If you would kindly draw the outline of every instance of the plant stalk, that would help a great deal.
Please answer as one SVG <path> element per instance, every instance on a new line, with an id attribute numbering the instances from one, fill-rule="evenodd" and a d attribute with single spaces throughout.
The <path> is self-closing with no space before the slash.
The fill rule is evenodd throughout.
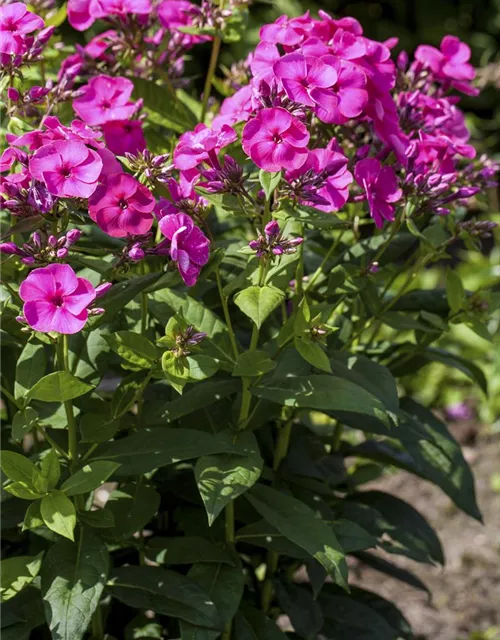
<path id="1" fill-rule="evenodd" d="M 204 86 L 202 108 L 200 121 L 201 120 L 202 124 L 205 120 L 208 106 L 209 97 L 210 98 L 212 83 L 218 60 L 221 44 L 221 40 L 220 36 L 215 36 L 213 42 L 209 66 Z"/>

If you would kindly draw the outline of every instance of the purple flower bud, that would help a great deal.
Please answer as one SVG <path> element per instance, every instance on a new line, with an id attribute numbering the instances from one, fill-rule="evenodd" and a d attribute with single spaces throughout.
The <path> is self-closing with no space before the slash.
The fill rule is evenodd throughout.
<path id="1" fill-rule="evenodd" d="M 67 248 L 60 248 L 62 249 L 58 249 L 56 254 L 57 256 L 57 258 L 62 259 L 67 257 L 69 253 Z"/>
<path id="2" fill-rule="evenodd" d="M 52 35 L 55 29 L 55 27 L 53 26 L 49 26 L 39 32 L 37 36 L 37 45 L 43 47 L 48 41 Z"/>
<path id="3" fill-rule="evenodd" d="M 26 256 L 28 257 L 23 257 L 21 260 L 21 262 L 27 265 L 31 265 L 35 264 L 35 258 L 30 256 Z"/>
<path id="4" fill-rule="evenodd" d="M 0 253 L 2 253 L 8 255 L 24 255 L 23 251 L 14 243 L 12 242 L 6 242 L 8 243 L 4 243 L 0 244 Z"/>
<path id="5" fill-rule="evenodd" d="M 253 240 L 249 242 L 248 245 L 252 250 L 256 250 L 259 249 L 260 245 L 260 242 L 257 240 Z"/>
<path id="6" fill-rule="evenodd" d="M 418 147 L 416 143 L 411 141 L 407 148 L 405 154 L 407 158 L 416 158 L 418 155 Z"/>
<path id="7" fill-rule="evenodd" d="M 287 241 L 287 244 L 292 247 L 295 247 L 301 245 L 303 242 L 303 238 L 301 237 L 296 237 L 298 238 L 293 238 Z"/>
<path id="8" fill-rule="evenodd" d="M 265 229 L 265 233 L 268 239 L 272 239 L 277 237 L 280 233 L 280 228 L 278 222 L 275 220 L 273 220 L 266 224 Z"/>
<path id="9" fill-rule="evenodd" d="M 397 66 L 400 71 L 406 71 L 407 67 L 408 67 L 409 57 L 407 52 L 405 51 L 401 51 L 397 58 Z"/>
<path id="10" fill-rule="evenodd" d="M 379 264 L 378 262 L 374 262 L 370 264 L 368 268 L 368 272 L 372 274 L 376 274 L 379 270 L 380 269 Z"/>
<path id="11" fill-rule="evenodd" d="M 32 244 L 39 248 L 42 246 L 40 233 L 37 231 L 36 231 L 32 234 L 31 238 Z"/>
<path id="12" fill-rule="evenodd" d="M 432 188 L 436 186 L 441 183 L 442 177 L 440 174 L 433 174 L 428 177 L 427 182 L 428 186 Z"/>
<path id="13" fill-rule="evenodd" d="M 58 242 L 57 238 L 53 235 L 50 235 L 48 238 L 48 245 L 53 248 L 57 246 L 57 242 Z"/>
<path id="14" fill-rule="evenodd" d="M 89 311 L 89 315 L 92 316 L 103 315 L 101 314 L 105 313 L 105 309 L 103 308 L 94 308 L 90 310 Z"/>
<path id="15" fill-rule="evenodd" d="M 128 252 L 128 256 L 131 261 L 137 262 L 145 258 L 145 253 L 143 249 L 139 246 L 138 245 L 134 245 Z"/>
<path id="16" fill-rule="evenodd" d="M 78 229 L 72 229 L 66 233 L 66 247 L 68 248 L 74 244 L 80 239 L 81 235 L 81 231 Z"/>
<path id="17" fill-rule="evenodd" d="M 282 255 L 284 252 L 284 248 L 279 245 L 276 246 L 272 248 L 272 253 L 275 255 Z"/>
<path id="18" fill-rule="evenodd" d="M 477 187 L 470 186 L 466 187 L 463 187 L 458 190 L 456 194 L 457 199 L 458 198 L 468 198 L 473 196 L 481 191 L 480 187 Z"/>
<path id="19" fill-rule="evenodd" d="M 7 91 L 7 96 L 9 100 L 13 102 L 17 102 L 20 98 L 20 94 L 18 90 L 12 87 L 9 87 Z"/>
<path id="20" fill-rule="evenodd" d="M 113 285 L 111 284 L 113 283 L 106 282 L 101 284 L 95 288 L 96 294 L 96 298 L 99 298 L 106 294 Z"/>
<path id="21" fill-rule="evenodd" d="M 48 191 L 44 185 L 40 183 L 37 183 L 28 189 L 28 204 L 42 213 L 46 213 L 50 211 L 54 205 L 55 199 Z"/>
<path id="22" fill-rule="evenodd" d="M 460 420 L 469 420 L 473 418 L 473 413 L 470 407 L 468 407 L 464 402 L 459 402 L 446 406 L 445 410 L 447 417 L 453 420 L 459 421 Z"/>
<path id="23" fill-rule="evenodd" d="M 27 324 L 27 322 L 24 316 L 20 315 L 21 316 L 16 316 L 15 320 L 21 324 Z"/>

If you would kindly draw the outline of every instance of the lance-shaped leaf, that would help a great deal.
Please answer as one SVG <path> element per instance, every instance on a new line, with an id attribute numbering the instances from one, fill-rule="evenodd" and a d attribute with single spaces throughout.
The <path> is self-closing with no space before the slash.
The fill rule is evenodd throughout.
<path id="1" fill-rule="evenodd" d="M 246 497 L 262 517 L 286 537 L 300 547 L 304 549 L 321 563 L 336 583 L 347 589 L 347 566 L 344 553 L 331 527 L 306 505 L 300 501 L 286 494 L 261 484 L 257 484 L 246 496 Z"/>
<path id="2" fill-rule="evenodd" d="M 81 396 L 93 390 L 95 386 L 85 383 L 66 371 L 59 371 L 47 375 L 39 380 L 31 389 L 27 395 L 29 399 L 39 400 L 45 402 L 64 402 Z"/>
<path id="3" fill-rule="evenodd" d="M 223 621 L 212 598 L 196 581 L 175 572 L 155 567 L 134 567 L 130 566 L 116 569 L 112 573 L 109 588 L 113 596 L 131 607 L 139 609 L 151 609 L 157 613 L 181 619 L 196 625 L 212 629 L 223 630 Z"/>
<path id="4" fill-rule="evenodd" d="M 119 463 L 104 461 L 95 461 L 89 463 L 72 475 L 62 484 L 61 489 L 67 496 L 72 496 L 89 492 L 101 486 L 119 467 Z"/>
<path id="5" fill-rule="evenodd" d="M 37 575 L 40 569 L 44 553 L 43 551 L 35 556 L 18 556 L 2 560 L 0 566 L 0 575 L 1 579 L 0 598 L 1 602 L 5 602 L 17 595 L 25 587 L 32 582 Z"/>
<path id="6" fill-rule="evenodd" d="M 24 396 L 34 385 L 41 378 L 45 375 L 46 367 L 45 345 L 41 344 L 36 344 L 28 342 L 25 346 L 19 357 L 16 367 L 15 396 L 17 398 Z"/>
<path id="7" fill-rule="evenodd" d="M 142 368 L 151 368 L 155 362 L 158 356 L 156 348 L 146 337 L 141 334 L 131 331 L 119 331 L 105 337 L 112 350 L 128 362 Z"/>
<path id="8" fill-rule="evenodd" d="M 42 498 L 40 509 L 43 520 L 47 527 L 56 533 L 71 540 L 74 540 L 74 531 L 76 524 L 76 513 L 75 508 L 71 500 L 60 491 L 55 490 Z"/>

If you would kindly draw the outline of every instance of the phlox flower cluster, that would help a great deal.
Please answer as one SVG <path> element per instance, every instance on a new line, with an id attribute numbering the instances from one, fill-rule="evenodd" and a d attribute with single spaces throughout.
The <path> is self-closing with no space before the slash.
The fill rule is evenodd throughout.
<path id="1" fill-rule="evenodd" d="M 7 102 L 10 115 L 23 114 L 33 125 L 29 131 L 6 134 L 7 147 L 0 158 L 0 204 L 17 219 L 40 218 L 47 222 L 21 246 L 11 241 L 0 245 L 0 251 L 32 269 L 18 292 L 24 303 L 22 321 L 39 332 L 75 333 L 83 328 L 99 292 L 86 279 L 77 277 L 69 263 L 83 233 L 79 228 L 52 230 L 60 219 L 95 225 L 114 241 L 117 273 L 152 255 L 174 264 L 186 286 L 194 286 L 210 257 L 211 243 L 207 218 L 214 195 L 231 198 L 258 231 L 248 245 L 258 259 L 271 261 L 296 251 L 304 238 L 287 236 L 273 216 L 283 204 L 308 208 L 334 215 L 350 203 L 361 203 L 378 229 L 395 221 L 400 212 L 449 214 L 455 204 L 496 183 L 497 164 L 483 157 L 477 159 L 459 104 L 460 94 L 476 95 L 469 47 L 451 35 L 444 38 L 439 49 L 424 45 L 416 50 L 413 62 L 405 52 L 394 61 L 390 54 L 397 41 L 377 42 L 365 37 L 361 25 L 352 18 L 335 19 L 324 12 L 290 19 L 284 16 L 260 29 L 260 42 L 247 59 L 228 70 L 226 86 L 234 91 L 205 121 L 180 136 L 171 154 L 149 151 L 143 129 L 147 116 L 131 77 L 152 78 L 160 68 L 174 86 L 186 86 L 182 77 L 184 56 L 189 49 L 221 32 L 231 15 L 204 1 L 199 7 L 185 0 L 68 0 L 68 20 L 74 28 L 85 31 L 98 19 L 110 27 L 63 61 L 57 82 L 23 91 L 20 87 L 8 87 Z M 0 7 L 1 61 L 6 72 L 37 60 L 52 31 L 20 2 Z M 279 177 L 271 196 L 260 190 L 258 172 Z M 61 122 L 59 106 L 63 101 L 70 103 L 76 117 L 68 124 Z"/>

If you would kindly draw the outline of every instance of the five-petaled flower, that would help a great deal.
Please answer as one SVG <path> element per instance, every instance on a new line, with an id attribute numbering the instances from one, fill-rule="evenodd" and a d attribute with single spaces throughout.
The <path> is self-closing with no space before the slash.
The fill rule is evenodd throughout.
<path id="1" fill-rule="evenodd" d="M 96 291 L 91 283 L 84 278 L 78 277 L 70 266 L 65 264 L 52 264 L 46 267 L 34 269 L 21 284 L 19 294 L 24 303 L 23 310 L 24 319 L 34 330 L 42 332 L 56 332 L 62 334 L 73 334 L 82 330 L 88 318 L 88 308 L 94 301 L 96 297 Z"/>
<path id="2" fill-rule="evenodd" d="M 18 2 L 4 5 L 0 9 L 0 53 L 17 55 L 24 53 L 27 47 L 25 42 L 26 36 L 34 31 L 44 27 L 44 23 L 43 19 L 29 11 L 24 3 Z"/>
<path id="3" fill-rule="evenodd" d="M 111 77 L 104 74 L 90 79 L 89 83 L 81 88 L 82 95 L 73 101 L 73 108 L 82 120 L 90 125 L 101 125 L 112 121 L 129 119 L 137 109 L 136 104 L 130 101 L 133 88 L 133 84 L 129 79 L 121 77 Z"/>
<path id="4" fill-rule="evenodd" d="M 141 235 L 146 233 L 150 230 L 153 223 L 153 212 L 156 202 L 149 190 L 137 180 L 129 174 L 122 173 L 107 175 L 89 200 L 89 212 L 90 216 L 104 232 L 113 237 L 125 237 L 131 235 Z"/>
<path id="5" fill-rule="evenodd" d="M 282 107 L 261 109 L 257 115 L 246 124 L 243 130 L 243 148 L 258 167 L 269 172 L 277 172 L 283 169 L 291 170 L 300 168 L 305 162 L 308 154 L 307 147 L 310 135 L 305 125 Z"/>
<path id="6" fill-rule="evenodd" d="M 96 190 L 97 182 L 103 168 L 102 159 L 96 151 L 90 149 L 81 142 L 73 140 L 59 140 L 41 147 L 29 161 L 29 169 L 32 177 L 43 182 L 51 194 L 61 197 L 74 197 L 87 198 Z"/>

